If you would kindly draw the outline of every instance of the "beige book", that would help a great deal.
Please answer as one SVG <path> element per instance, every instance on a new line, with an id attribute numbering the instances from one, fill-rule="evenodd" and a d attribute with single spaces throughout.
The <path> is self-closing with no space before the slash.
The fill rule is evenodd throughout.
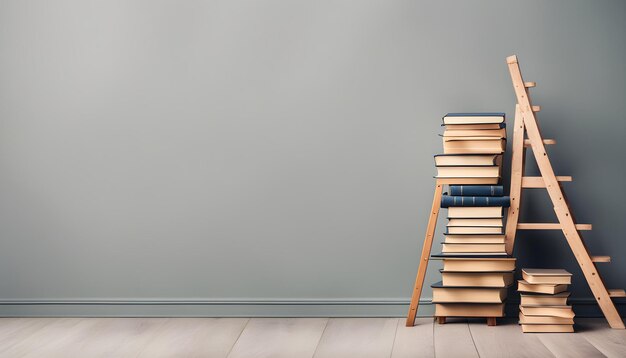
<path id="1" fill-rule="evenodd" d="M 549 294 L 554 294 L 566 291 L 567 289 L 567 284 L 531 284 L 523 280 L 518 280 L 518 291 L 521 292 L 542 293 Z"/>
<path id="2" fill-rule="evenodd" d="M 435 304 L 435 316 L 448 317 L 504 317 L 504 304 L 501 303 L 497 304 L 471 304 L 446 303 L 442 304 Z"/>
<path id="3" fill-rule="evenodd" d="M 488 123 L 490 124 L 484 123 L 486 124 L 446 124 L 445 126 L 446 130 L 470 130 L 491 129 L 500 129 L 500 124 L 498 123 Z"/>
<path id="4" fill-rule="evenodd" d="M 522 324 L 522 331 L 525 333 L 574 333 L 573 325 L 553 325 L 531 324 Z"/>
<path id="5" fill-rule="evenodd" d="M 484 155 L 436 155 L 434 158 L 436 166 L 465 166 L 488 165 L 486 166 L 494 165 L 501 166 L 502 159 L 502 155 L 492 154 L 488 154 Z"/>
<path id="6" fill-rule="evenodd" d="M 500 183 L 500 177 L 455 177 L 453 178 L 439 178 L 437 179 L 446 180 L 445 184 L 462 185 L 494 185 Z"/>
<path id="7" fill-rule="evenodd" d="M 456 124 L 491 124 L 495 123 L 499 124 L 504 122 L 504 116 L 486 115 L 466 115 L 468 116 L 460 115 L 454 115 L 450 114 L 443 117 L 443 122 L 445 125 Z"/>
<path id="8" fill-rule="evenodd" d="M 445 242 L 443 245 L 442 252 L 445 253 L 506 253 L 505 244 L 503 243 L 492 243 L 494 244 L 486 243 L 452 243 Z"/>
<path id="9" fill-rule="evenodd" d="M 470 273 L 464 272 L 450 272 L 441 270 L 442 278 L 442 282 L 444 286 L 462 286 L 485 287 L 507 287 L 514 282 L 514 277 L 513 272 L 482 272 L 478 273 L 474 272 Z"/>
<path id="10" fill-rule="evenodd" d="M 498 207 L 449 207 L 448 210 L 448 215 L 447 215 L 449 219 L 454 218 L 503 218 L 503 207 L 496 206 Z"/>
<path id="11" fill-rule="evenodd" d="M 447 225 L 448 227 L 455 226 L 479 226 L 483 227 L 487 226 L 498 227 L 503 227 L 503 218 L 450 218 Z"/>
<path id="12" fill-rule="evenodd" d="M 461 154 L 465 153 L 470 154 L 500 154 L 504 152 L 506 148 L 506 141 L 503 139 L 495 139 L 487 137 L 457 137 L 453 138 L 444 138 L 443 146 L 444 154 Z M 456 140 L 456 138 L 467 138 L 472 140 Z"/>
<path id="13" fill-rule="evenodd" d="M 535 295 L 521 294 L 521 305 L 541 305 L 558 306 L 562 306 L 567 305 L 567 300 L 571 292 L 561 292 L 561 293 L 550 295 Z"/>
<path id="14" fill-rule="evenodd" d="M 500 227 L 492 227 L 466 226 L 462 227 L 457 226 L 453 227 L 447 227 L 447 234 L 501 234 L 504 228 Z"/>
<path id="15" fill-rule="evenodd" d="M 446 166 L 437 166 L 437 178 L 454 178 L 458 177 L 467 178 L 486 178 L 500 177 L 501 166 Z"/>
<path id="16" fill-rule="evenodd" d="M 489 137 L 506 138 L 506 129 L 501 128 L 499 129 L 446 129 L 443 134 L 443 137 Z"/>
<path id="17" fill-rule="evenodd" d="M 496 235 L 488 234 L 490 235 L 478 234 L 449 234 L 445 236 L 445 243 L 489 243 L 493 244 L 498 243 L 505 243 L 505 235 Z"/>
<path id="18" fill-rule="evenodd" d="M 519 315 L 519 324 L 548 324 L 565 325 L 570 324 L 568 325 L 574 324 L 574 318 L 568 318 L 549 316 L 527 316 L 520 312 Z"/>
<path id="19" fill-rule="evenodd" d="M 439 303 L 502 303 L 507 295 L 507 288 L 485 288 L 463 287 L 432 287 L 433 294 L 432 303 Z"/>
<path id="20" fill-rule="evenodd" d="M 526 316 L 549 316 L 565 318 L 573 318 L 575 315 L 571 307 L 572 306 L 524 306 L 520 305 L 520 311 Z"/>
<path id="21" fill-rule="evenodd" d="M 525 281 L 532 284 L 571 284 L 571 278 L 572 274 L 562 269 L 539 269 L 523 268 L 522 271 L 522 276 Z"/>
<path id="22" fill-rule="evenodd" d="M 447 258 L 443 260 L 443 267 L 444 271 L 473 272 L 511 271 L 515 270 L 515 266 L 516 258 Z"/>

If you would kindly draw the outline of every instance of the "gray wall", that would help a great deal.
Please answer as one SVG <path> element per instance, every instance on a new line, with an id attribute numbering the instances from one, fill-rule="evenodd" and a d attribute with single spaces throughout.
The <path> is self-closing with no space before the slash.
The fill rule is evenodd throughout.
<path id="1" fill-rule="evenodd" d="M 411 292 L 433 190 L 433 155 L 440 152 L 440 116 L 451 111 L 506 111 L 511 122 L 515 101 L 504 57 L 518 53 L 526 79 L 539 81 L 533 92 L 544 134 L 560 141 L 550 152 L 558 174 L 575 176 L 566 187 L 579 221 L 594 223 L 594 231 L 584 236 L 593 254 L 613 254 L 614 262 L 601 269 L 610 287 L 626 287 L 626 219 L 625 167 L 626 99 L 626 5 L 621 1 L 458 1 L 436 2 L 398 1 L 0 1 L 0 314 L 64 314 L 403 315 Z M 540 232 L 520 237 L 516 250 L 521 266 L 566 267 L 576 274 L 573 289 L 581 303 L 591 296 L 560 234 Z M 552 220 L 545 192 L 526 202 L 524 217 Z M 437 280 L 436 262 L 430 266 L 428 282 Z M 425 305 L 419 313 L 428 314 L 433 307 Z"/>

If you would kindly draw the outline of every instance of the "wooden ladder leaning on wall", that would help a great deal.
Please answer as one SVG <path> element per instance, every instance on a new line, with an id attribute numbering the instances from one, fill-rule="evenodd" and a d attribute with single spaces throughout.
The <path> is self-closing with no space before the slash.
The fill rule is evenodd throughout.
<path id="1" fill-rule="evenodd" d="M 620 289 L 607 290 L 594 263 L 610 262 L 610 256 L 590 256 L 581 238 L 580 231 L 585 230 L 591 230 L 591 224 L 576 224 L 560 182 L 573 181 L 571 176 L 555 176 L 545 145 L 555 144 L 555 140 L 542 138 L 534 113 L 540 111 L 540 107 L 532 105 L 529 94 L 529 89 L 536 86 L 535 82 L 524 82 L 521 73 L 517 57 L 514 55 L 506 58 L 517 100 L 515 115 L 512 150 L 511 181 L 510 191 L 511 205 L 507 213 L 506 234 L 506 250 L 508 254 L 512 254 L 516 232 L 518 230 L 562 230 L 567 241 L 599 305 L 611 328 L 624 329 L 624 324 L 611 298 L 616 297 L 626 297 L 625 291 Z M 522 189 L 528 188 L 546 188 L 553 205 L 559 223 L 518 223 Z M 531 148 L 542 176 L 534 177 L 524 176 L 525 148 Z M 525 133 L 529 138 L 525 140 Z"/>

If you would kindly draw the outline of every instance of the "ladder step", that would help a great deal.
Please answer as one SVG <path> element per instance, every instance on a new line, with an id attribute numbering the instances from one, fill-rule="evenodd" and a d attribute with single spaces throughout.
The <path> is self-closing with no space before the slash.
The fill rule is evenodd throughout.
<path id="1" fill-rule="evenodd" d="M 522 230 L 562 230 L 562 227 L 560 223 L 518 223 L 517 229 Z M 592 230 L 592 224 L 576 224 L 576 230 Z"/>
<path id="2" fill-rule="evenodd" d="M 536 82 L 524 82 L 524 86 L 527 88 L 535 87 L 536 86 Z"/>
<path id="3" fill-rule="evenodd" d="M 522 188 L 546 188 L 545 183 L 543 177 L 537 176 L 538 177 L 526 176 L 522 178 Z M 560 182 L 570 182 L 574 179 L 570 176 L 557 176 L 556 179 Z"/>
<path id="4" fill-rule="evenodd" d="M 541 111 L 541 107 L 539 106 L 532 106 L 532 111 L 535 112 L 539 112 Z"/>
<path id="5" fill-rule="evenodd" d="M 609 256 L 591 256 L 592 262 L 605 263 L 611 262 L 611 257 Z"/>
<path id="6" fill-rule="evenodd" d="M 608 289 L 609 295 L 611 297 L 626 297 L 626 291 L 623 289 Z"/>
<path id="7" fill-rule="evenodd" d="M 543 139 L 543 144 L 546 145 L 554 145 L 556 144 L 556 140 L 554 139 Z M 529 139 L 525 139 L 524 142 L 524 146 L 527 147 L 531 147 L 531 143 Z"/>

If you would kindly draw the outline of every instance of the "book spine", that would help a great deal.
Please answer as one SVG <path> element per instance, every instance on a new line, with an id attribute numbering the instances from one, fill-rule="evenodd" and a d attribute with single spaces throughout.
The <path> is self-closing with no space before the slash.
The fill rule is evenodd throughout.
<path id="1" fill-rule="evenodd" d="M 455 196 L 489 196 L 494 197 L 499 196 L 503 196 L 504 192 L 502 185 L 450 185 L 450 195 Z"/>
<path id="2" fill-rule="evenodd" d="M 491 196 L 459 196 L 443 195 L 441 201 L 441 208 L 456 207 L 492 207 L 490 206 L 499 207 L 510 207 L 510 196 L 489 197 Z"/>

